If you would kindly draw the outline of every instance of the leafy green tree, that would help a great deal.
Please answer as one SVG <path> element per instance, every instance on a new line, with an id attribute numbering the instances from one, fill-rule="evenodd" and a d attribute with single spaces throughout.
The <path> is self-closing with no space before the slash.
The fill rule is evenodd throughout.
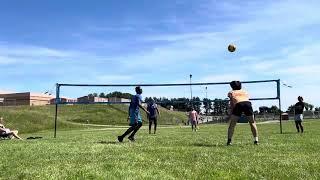
<path id="1" fill-rule="evenodd" d="M 274 105 L 270 107 L 270 113 L 278 113 L 280 109 L 278 107 Z"/>
<path id="2" fill-rule="evenodd" d="M 212 100 L 205 98 L 204 97 L 203 102 L 205 110 L 205 113 L 208 114 L 209 114 L 209 113 L 213 108 L 212 104 Z"/>
<path id="3" fill-rule="evenodd" d="M 129 93 L 123 93 L 118 91 L 114 91 L 114 92 L 109 93 L 106 95 L 104 96 L 108 98 L 115 97 L 120 98 L 131 99 L 133 95 Z"/>
<path id="4" fill-rule="evenodd" d="M 229 104 L 229 100 L 227 99 L 214 99 L 213 102 L 213 110 L 212 114 L 216 115 L 220 115 L 227 114 L 228 112 Z"/>
<path id="5" fill-rule="evenodd" d="M 304 105 L 305 103 L 305 110 L 310 111 L 308 110 L 312 111 L 314 107 L 314 105 L 310 104 L 305 102 Z M 294 111 L 294 109 L 295 105 L 292 105 L 288 107 L 288 111 L 293 113 Z"/>
<path id="6" fill-rule="evenodd" d="M 105 95 L 102 91 L 99 95 L 99 97 L 104 98 L 105 96 Z"/>

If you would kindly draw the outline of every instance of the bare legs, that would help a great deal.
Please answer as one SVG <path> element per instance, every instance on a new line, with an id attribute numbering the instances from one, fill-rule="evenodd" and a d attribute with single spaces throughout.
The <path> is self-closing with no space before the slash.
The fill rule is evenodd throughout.
<path id="1" fill-rule="evenodd" d="M 193 121 L 191 122 L 192 126 L 192 131 L 197 131 L 197 122 Z"/>
<path id="2" fill-rule="evenodd" d="M 231 114 L 229 121 L 228 136 L 228 140 L 227 145 L 230 145 L 231 143 L 234 132 L 235 127 L 239 118 L 238 116 L 232 115 Z M 255 120 L 254 121 L 254 117 L 253 115 L 251 116 L 247 116 L 247 118 L 248 118 L 252 133 L 254 138 L 255 144 L 258 142 L 258 132 Z"/>
<path id="3" fill-rule="evenodd" d="M 302 125 L 302 121 L 295 121 L 296 128 L 298 133 L 300 132 L 300 129 L 302 134 L 304 130 Z"/>
<path id="4" fill-rule="evenodd" d="M 22 138 L 18 136 L 18 131 L 16 130 L 14 130 L 10 132 L 10 136 L 11 135 L 16 138 L 22 140 Z"/>

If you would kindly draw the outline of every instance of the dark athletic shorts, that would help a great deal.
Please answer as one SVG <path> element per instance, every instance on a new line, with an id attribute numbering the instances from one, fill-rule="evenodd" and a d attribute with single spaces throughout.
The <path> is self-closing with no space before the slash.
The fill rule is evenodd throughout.
<path id="1" fill-rule="evenodd" d="M 138 121 L 139 122 L 129 123 L 129 126 L 135 126 L 133 127 L 140 125 L 142 126 L 142 122 Z"/>
<path id="2" fill-rule="evenodd" d="M 243 115 L 241 114 L 243 113 L 247 116 L 251 116 L 253 115 L 253 111 L 252 107 L 251 102 L 247 101 L 242 101 L 244 102 L 240 102 L 236 104 L 233 110 L 232 115 L 239 116 Z"/>
<path id="3" fill-rule="evenodd" d="M 157 122 L 157 117 L 156 117 L 151 118 L 150 116 L 149 121 L 150 122 L 158 123 Z"/>

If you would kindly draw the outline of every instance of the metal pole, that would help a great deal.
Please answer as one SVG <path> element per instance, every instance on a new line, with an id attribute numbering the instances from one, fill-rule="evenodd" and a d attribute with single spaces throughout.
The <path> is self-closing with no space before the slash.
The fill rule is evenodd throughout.
<path id="1" fill-rule="evenodd" d="M 57 124 L 58 107 L 58 105 L 60 102 L 59 94 L 60 92 L 60 86 L 57 82 L 56 87 L 56 91 L 55 106 L 55 123 L 54 127 L 55 125 L 54 130 L 54 138 L 56 138 Z"/>
<path id="2" fill-rule="evenodd" d="M 277 96 L 279 104 L 280 116 L 279 114 L 280 126 L 280 133 L 282 134 L 283 133 L 282 128 L 282 116 L 281 103 L 281 99 L 280 84 L 280 79 L 278 79 L 277 82 Z"/>
<path id="3" fill-rule="evenodd" d="M 207 115 L 208 111 L 209 102 L 207 96 L 207 86 L 205 87 L 206 93 L 206 102 L 207 100 L 206 105 L 206 120 L 208 123 L 208 113 Z"/>
<path id="4" fill-rule="evenodd" d="M 191 101 L 193 97 L 192 96 L 192 83 L 191 78 L 192 80 L 192 74 L 190 74 L 190 87 L 191 97 Z"/>

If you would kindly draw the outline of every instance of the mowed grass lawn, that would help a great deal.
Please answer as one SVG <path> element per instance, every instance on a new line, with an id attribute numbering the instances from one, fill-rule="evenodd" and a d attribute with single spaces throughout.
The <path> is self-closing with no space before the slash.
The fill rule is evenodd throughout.
<path id="1" fill-rule="evenodd" d="M 191 128 L 180 127 L 160 128 L 156 135 L 149 135 L 145 125 L 137 135 L 136 142 L 132 143 L 127 139 L 122 143 L 116 142 L 116 136 L 122 133 L 125 129 L 108 128 L 103 130 L 91 129 L 59 131 L 55 140 L 52 132 L 46 132 L 30 134 L 21 134 L 24 138 L 30 136 L 42 136 L 44 139 L 22 141 L 14 140 L 0 140 L 1 159 L 0 164 L 0 179 L 320 179 L 320 120 L 308 120 L 304 123 L 305 129 L 305 134 L 297 134 L 292 121 L 283 124 L 284 135 L 279 133 L 279 124 L 259 124 L 260 140 L 260 146 L 253 145 L 249 124 L 239 124 L 236 128 L 233 145 L 225 146 L 227 125 L 210 125 L 200 126 L 199 132 L 191 132 Z"/>

